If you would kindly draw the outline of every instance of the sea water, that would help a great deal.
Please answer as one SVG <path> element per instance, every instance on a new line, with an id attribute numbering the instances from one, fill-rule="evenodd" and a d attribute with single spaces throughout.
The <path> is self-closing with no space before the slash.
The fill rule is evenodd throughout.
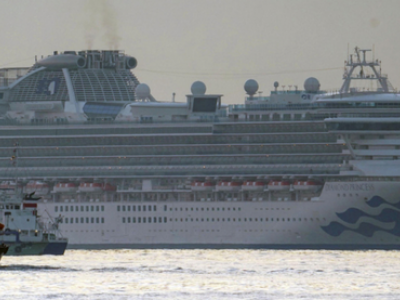
<path id="1" fill-rule="evenodd" d="M 28 256 L 24 257 L 4 256 L 0 263 L 0 300 L 63 299 L 195 299 L 348 299 L 400 299 L 400 251 L 299 251 L 257 250 L 104 250 L 100 251 L 86 250 L 69 250 L 62 256 Z"/>

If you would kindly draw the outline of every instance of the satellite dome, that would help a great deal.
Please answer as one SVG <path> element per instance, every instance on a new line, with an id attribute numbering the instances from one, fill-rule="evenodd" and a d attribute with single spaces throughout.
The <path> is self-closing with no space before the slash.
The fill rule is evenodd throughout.
<path id="1" fill-rule="evenodd" d="M 320 85 L 319 81 L 315 78 L 313 77 L 311 77 L 307 79 L 306 80 L 304 83 L 304 89 L 308 92 L 315 92 L 319 91 Z"/>
<path id="2" fill-rule="evenodd" d="M 274 82 L 274 87 L 277 88 L 279 87 L 279 82 L 277 81 Z"/>
<path id="3" fill-rule="evenodd" d="M 252 79 L 250 79 L 245 82 L 244 88 L 247 94 L 252 95 L 254 95 L 258 90 L 259 86 L 256 80 Z"/>
<path id="4" fill-rule="evenodd" d="M 148 98 L 150 95 L 151 94 L 150 89 L 148 85 L 143 83 L 141 83 L 135 88 L 136 98 L 140 100 L 144 100 Z"/>
<path id="5" fill-rule="evenodd" d="M 197 81 L 193 83 L 191 87 L 191 91 L 193 95 L 204 95 L 206 91 L 206 86 L 203 82 L 199 81 Z"/>

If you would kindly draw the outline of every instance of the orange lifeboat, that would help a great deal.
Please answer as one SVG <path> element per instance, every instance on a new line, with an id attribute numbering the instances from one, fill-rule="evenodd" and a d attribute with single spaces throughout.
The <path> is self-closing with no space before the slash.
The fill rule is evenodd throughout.
<path id="1" fill-rule="evenodd" d="M 211 182 L 207 182 L 196 181 L 192 182 L 191 187 L 192 191 L 212 191 L 214 189 L 215 185 L 215 184 Z"/>
<path id="2" fill-rule="evenodd" d="M 216 189 L 218 191 L 239 191 L 241 188 L 243 183 L 239 182 L 221 181 L 219 182 L 218 183 Z"/>
<path id="3" fill-rule="evenodd" d="M 319 182 L 310 180 L 304 181 L 298 181 L 298 180 L 294 182 L 293 187 L 294 190 L 312 191 L 316 191 L 320 189 L 322 186 L 323 185 Z"/>
<path id="4" fill-rule="evenodd" d="M 44 182 L 40 181 L 29 181 L 25 187 L 25 193 L 29 194 L 35 192 L 35 195 L 44 195 L 48 194 L 50 189 L 48 184 Z"/>
<path id="5" fill-rule="evenodd" d="M 95 183 L 81 182 L 78 189 L 79 192 L 86 192 L 90 193 L 97 192 L 101 192 L 103 191 L 102 187 L 102 183 Z"/>
<path id="6" fill-rule="evenodd" d="M 243 191 L 244 190 L 251 191 L 263 190 L 265 185 L 265 183 L 260 181 L 245 181 L 242 186 Z"/>
<path id="7" fill-rule="evenodd" d="M 112 192 L 116 191 L 116 186 L 113 185 L 109 183 L 104 183 L 102 186 L 102 190 L 106 192 Z"/>
<path id="8" fill-rule="evenodd" d="M 22 190 L 22 185 L 20 184 L 19 183 L 17 187 L 17 184 L 13 181 L 2 181 L 0 185 L 0 190 L 4 191 L 7 194 L 13 194 L 17 192 L 17 194 L 21 192 Z"/>
<path id="9" fill-rule="evenodd" d="M 66 182 L 59 182 L 54 186 L 53 191 L 55 193 L 71 193 L 76 192 L 78 188 L 74 183 Z"/>
<path id="10" fill-rule="evenodd" d="M 270 181 L 268 184 L 268 189 L 271 191 L 285 191 L 290 189 L 290 182 L 286 181 Z"/>

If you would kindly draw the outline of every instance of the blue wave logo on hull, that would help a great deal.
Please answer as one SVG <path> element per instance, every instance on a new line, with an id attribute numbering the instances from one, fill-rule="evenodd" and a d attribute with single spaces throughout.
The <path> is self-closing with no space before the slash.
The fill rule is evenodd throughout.
<path id="1" fill-rule="evenodd" d="M 378 208 L 383 205 L 391 206 L 388 208 L 384 208 L 379 214 L 375 215 L 369 214 L 357 208 L 350 208 L 341 213 L 337 213 L 337 216 L 343 221 L 349 224 L 356 224 L 360 218 L 365 217 L 371 220 L 375 220 L 384 223 L 394 223 L 394 226 L 390 229 L 386 229 L 365 221 L 360 223 L 358 227 L 354 229 L 343 224 L 335 221 L 326 226 L 321 226 L 322 229 L 328 234 L 335 237 L 340 236 L 345 231 L 352 231 L 367 237 L 372 237 L 376 231 L 383 231 L 396 236 L 400 237 L 400 211 L 396 210 L 400 208 L 400 202 L 393 204 L 378 196 L 375 196 L 366 202 L 369 207 Z"/>

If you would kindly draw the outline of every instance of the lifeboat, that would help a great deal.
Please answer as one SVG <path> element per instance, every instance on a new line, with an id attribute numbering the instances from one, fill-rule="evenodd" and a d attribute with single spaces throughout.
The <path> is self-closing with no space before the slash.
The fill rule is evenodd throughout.
<path id="1" fill-rule="evenodd" d="M 263 190 L 265 185 L 265 183 L 264 182 L 256 181 L 245 181 L 242 186 L 242 189 L 248 191 L 254 191 Z"/>
<path id="2" fill-rule="evenodd" d="M 268 189 L 271 191 L 285 191 L 290 189 L 290 182 L 286 181 L 270 181 L 268 184 Z"/>
<path id="3" fill-rule="evenodd" d="M 103 184 L 101 183 L 95 183 L 81 182 L 78 189 L 79 192 L 86 192 L 90 193 L 97 192 L 102 192 L 103 190 L 102 188 Z"/>
<path id="4" fill-rule="evenodd" d="M 293 187 L 294 190 L 312 191 L 316 191 L 320 189 L 321 189 L 322 185 L 320 182 L 310 180 L 304 181 L 298 181 L 298 180 L 294 182 Z"/>
<path id="5" fill-rule="evenodd" d="M 22 185 L 20 184 L 18 184 L 18 188 L 14 181 L 2 181 L 0 185 L 0 190 L 4 191 L 7 194 L 14 194 L 15 192 L 20 193 L 22 190 Z"/>
<path id="6" fill-rule="evenodd" d="M 29 181 L 25 187 L 25 193 L 29 194 L 35 192 L 35 195 L 44 195 L 48 194 L 50 189 L 48 184 L 44 182 L 40 181 Z"/>
<path id="7" fill-rule="evenodd" d="M 102 190 L 106 192 L 112 192 L 116 191 L 116 186 L 113 185 L 109 183 L 104 183 L 102 186 Z"/>
<path id="8" fill-rule="evenodd" d="M 239 182 L 221 181 L 219 182 L 218 183 L 216 189 L 218 191 L 239 191 L 241 188 L 243 183 Z"/>
<path id="9" fill-rule="evenodd" d="M 55 193 L 72 193 L 77 191 L 78 187 L 73 183 L 65 183 L 59 182 L 61 183 L 58 183 L 54 186 L 53 191 Z"/>
<path id="10" fill-rule="evenodd" d="M 196 181 L 192 182 L 191 187 L 192 191 L 212 191 L 214 189 L 215 185 L 215 184 L 211 182 L 207 182 Z"/>

